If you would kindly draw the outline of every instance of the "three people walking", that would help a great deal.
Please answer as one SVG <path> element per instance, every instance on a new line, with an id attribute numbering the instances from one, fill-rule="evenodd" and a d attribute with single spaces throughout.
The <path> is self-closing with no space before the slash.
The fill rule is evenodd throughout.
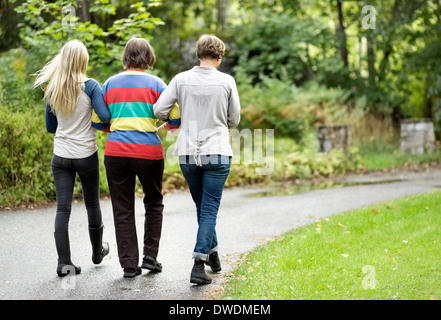
<path id="1" fill-rule="evenodd" d="M 39 73 L 35 86 L 50 80 L 44 95 L 48 102 L 46 117 L 48 131 L 54 133 L 54 156 L 52 164 L 57 194 L 57 211 L 55 229 L 57 250 L 59 254 L 58 275 L 65 275 L 61 271 L 64 265 L 73 266 L 77 274 L 81 270 L 70 261 L 67 232 L 73 189 L 72 176 L 78 173 L 82 182 L 84 199 L 88 213 L 94 263 L 99 263 L 108 252 L 108 245 L 102 242 L 102 224 L 99 206 L 99 175 L 97 151 L 93 127 L 109 132 L 104 153 L 104 161 L 112 204 L 119 260 L 125 277 L 134 277 L 141 274 L 141 267 L 159 273 L 163 267 L 157 260 L 162 229 L 163 205 L 162 185 L 164 166 L 164 151 L 157 133 L 156 122 L 160 120 L 165 122 L 164 127 L 170 129 L 180 128 L 175 151 L 195 205 L 198 227 L 197 238 L 192 256 L 194 263 L 190 276 L 190 283 L 203 284 L 213 281 L 205 272 L 205 265 L 210 266 L 213 272 L 221 271 L 216 230 L 216 222 L 224 185 L 229 173 L 232 154 L 228 130 L 237 126 L 240 120 L 240 102 L 234 78 L 217 70 L 225 52 L 225 44 L 215 36 L 202 36 L 197 43 L 197 55 L 200 65 L 174 76 L 168 87 L 160 78 L 144 72 L 153 67 L 156 59 L 154 50 L 145 39 L 135 38 L 128 41 L 121 59 L 126 70 L 106 80 L 101 90 L 96 80 L 86 78 L 86 67 L 71 56 L 65 57 L 63 51 L 71 46 L 82 47 L 78 40 L 66 44 L 61 53 Z M 135 184 L 137 176 L 145 193 L 143 200 L 145 210 L 143 256 L 140 268 L 137 235 L 135 220 Z M 70 68 L 56 68 L 58 64 L 71 63 Z M 66 78 L 56 77 L 58 71 L 67 74 Z M 69 92 L 69 96 L 61 96 L 57 90 Z M 64 90 L 68 85 L 74 88 L 69 91 Z M 65 79 L 71 77 L 69 84 Z"/>

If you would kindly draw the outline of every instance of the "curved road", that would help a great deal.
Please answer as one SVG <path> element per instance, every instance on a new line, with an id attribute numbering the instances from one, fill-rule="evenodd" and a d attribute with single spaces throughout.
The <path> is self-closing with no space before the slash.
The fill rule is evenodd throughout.
<path id="1" fill-rule="evenodd" d="M 225 190 L 218 220 L 219 247 L 223 269 L 219 275 L 214 275 L 212 285 L 198 286 L 190 284 L 189 277 L 193 262 L 191 258 L 196 232 L 196 221 L 194 205 L 189 194 L 185 192 L 166 195 L 162 238 L 158 260 L 163 264 L 163 272 L 153 274 L 144 269 L 141 276 L 131 279 L 124 279 L 118 262 L 110 200 L 102 200 L 102 208 L 105 227 L 104 238 L 110 245 L 110 253 L 99 266 L 92 264 L 86 214 L 82 200 L 74 204 L 70 224 L 72 260 L 83 269 L 81 274 L 74 277 L 58 278 L 55 271 L 57 259 L 53 237 L 54 207 L 17 211 L 0 210 L 0 300 L 58 300 L 69 299 L 94 300 L 98 299 L 115 300 L 129 299 L 174 300 L 210 299 L 221 287 L 223 279 L 222 275 L 228 272 L 240 258 L 242 254 L 282 233 L 301 225 L 313 222 L 317 219 L 380 202 L 429 191 L 441 187 L 441 170 L 433 168 L 420 173 L 398 172 L 394 174 L 378 173 L 348 176 L 344 180 L 352 182 L 370 182 L 364 184 L 328 189 L 318 190 L 292 195 L 253 197 L 246 196 L 263 190 L 252 188 Z M 142 200 L 137 198 L 137 222 L 139 243 L 142 244 L 143 209 Z"/>

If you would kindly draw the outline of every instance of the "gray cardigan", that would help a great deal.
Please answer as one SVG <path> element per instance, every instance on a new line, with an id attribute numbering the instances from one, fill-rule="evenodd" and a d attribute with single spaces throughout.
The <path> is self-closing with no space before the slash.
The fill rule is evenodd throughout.
<path id="1" fill-rule="evenodd" d="M 166 121 L 173 105 L 177 102 L 181 113 L 181 126 L 175 149 L 175 155 L 194 155 L 197 163 L 200 155 L 206 155 L 215 154 L 229 156 L 233 156 L 230 142 L 229 129 L 237 126 L 240 120 L 240 101 L 234 77 L 219 71 L 213 67 L 204 67 L 196 66 L 189 70 L 178 74 L 171 80 L 168 87 L 164 90 L 154 106 L 154 114 L 159 120 Z"/>

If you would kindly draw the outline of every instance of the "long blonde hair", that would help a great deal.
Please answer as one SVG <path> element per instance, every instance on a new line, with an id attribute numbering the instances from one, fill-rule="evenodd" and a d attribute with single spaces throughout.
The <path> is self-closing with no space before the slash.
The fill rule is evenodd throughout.
<path id="1" fill-rule="evenodd" d="M 81 41 L 73 40 L 65 44 L 58 55 L 44 66 L 42 69 L 35 74 L 37 76 L 33 88 L 40 86 L 45 83 L 49 82 L 45 90 L 44 98 L 50 105 L 53 113 L 56 115 L 60 112 L 66 115 L 70 115 L 75 111 L 75 107 L 78 99 L 85 88 L 84 82 L 87 80 L 86 73 L 89 57 L 87 49 Z"/>

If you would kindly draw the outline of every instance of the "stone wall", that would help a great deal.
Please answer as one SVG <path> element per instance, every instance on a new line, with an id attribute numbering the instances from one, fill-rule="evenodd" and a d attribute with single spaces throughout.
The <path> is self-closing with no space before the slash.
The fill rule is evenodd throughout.
<path id="1" fill-rule="evenodd" d="M 318 129 L 318 136 L 320 147 L 320 152 L 325 152 L 329 153 L 333 149 L 340 149 L 348 150 L 351 144 L 351 131 L 349 125 L 321 125 Z"/>
<path id="2" fill-rule="evenodd" d="M 433 123 L 431 119 L 408 119 L 401 122 L 401 149 L 403 153 L 422 154 L 427 151 L 433 152 L 435 148 L 435 142 L 434 127 Z"/>

